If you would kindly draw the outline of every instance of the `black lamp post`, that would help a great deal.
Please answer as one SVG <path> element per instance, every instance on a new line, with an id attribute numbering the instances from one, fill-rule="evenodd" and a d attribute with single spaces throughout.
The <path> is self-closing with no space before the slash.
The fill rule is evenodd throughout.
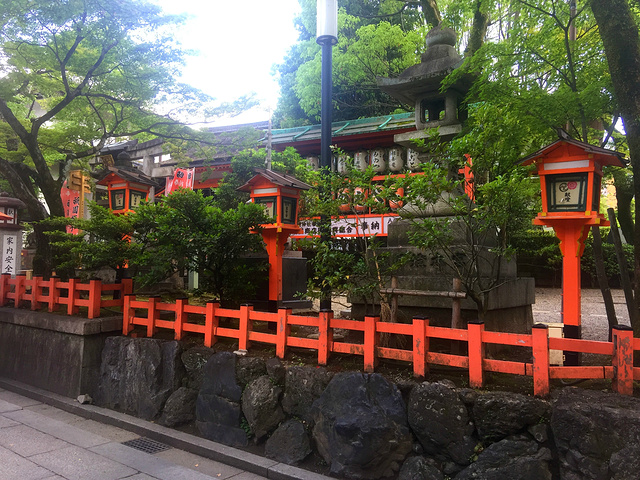
<path id="1" fill-rule="evenodd" d="M 331 150 L 332 96 L 332 46 L 337 43 L 337 0 L 317 0 L 317 43 L 322 46 L 321 96 L 321 143 L 320 166 L 322 175 L 328 175 L 331 169 Z M 331 217 L 322 216 L 320 220 L 321 241 L 329 241 L 331 232 Z M 319 309 L 324 310 L 331 309 L 331 292 L 330 287 L 323 288 Z M 325 195 L 331 192 L 320 192 Z"/>

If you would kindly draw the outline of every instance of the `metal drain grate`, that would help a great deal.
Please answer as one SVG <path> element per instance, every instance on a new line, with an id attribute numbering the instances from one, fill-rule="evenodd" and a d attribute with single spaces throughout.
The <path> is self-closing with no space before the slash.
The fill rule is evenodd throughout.
<path id="1" fill-rule="evenodd" d="M 143 437 L 123 442 L 122 444 L 144 452 L 146 453 L 153 454 L 167 450 L 171 448 L 170 446 L 154 440 Z"/>

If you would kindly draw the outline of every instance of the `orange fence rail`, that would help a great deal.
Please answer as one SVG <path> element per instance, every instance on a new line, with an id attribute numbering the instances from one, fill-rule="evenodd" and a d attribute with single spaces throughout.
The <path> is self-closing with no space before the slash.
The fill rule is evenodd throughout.
<path id="1" fill-rule="evenodd" d="M 550 392 L 550 380 L 563 378 L 580 379 L 612 379 L 612 390 L 622 394 L 633 395 L 633 379 L 640 379 L 640 368 L 633 368 L 633 352 L 640 349 L 640 339 L 634 339 L 631 328 L 624 326 L 613 327 L 613 342 L 605 342 L 563 338 L 549 338 L 546 325 L 535 324 L 531 334 L 520 334 L 485 331 L 483 322 L 469 322 L 467 329 L 456 329 L 432 326 L 425 317 L 414 317 L 411 324 L 381 322 L 378 317 L 367 316 L 363 321 L 335 319 L 331 311 L 321 311 L 318 317 L 293 315 L 290 309 L 280 309 L 275 313 L 254 311 L 251 305 L 242 305 L 239 310 L 221 308 L 218 302 L 210 302 L 203 306 L 189 305 L 187 298 L 178 299 L 175 304 L 163 303 L 158 296 L 144 301 L 131 294 L 125 296 L 123 308 L 123 335 L 129 335 L 137 325 L 144 327 L 149 338 L 162 328 L 175 331 L 175 340 L 181 340 L 186 332 L 204 334 L 204 346 L 211 347 L 221 338 L 237 339 L 239 350 L 247 350 L 253 342 L 275 345 L 277 358 L 284 358 L 287 348 L 294 347 L 316 350 L 318 365 L 326 365 L 332 352 L 362 356 L 364 372 L 373 372 L 380 358 L 400 360 L 412 364 L 415 377 L 423 377 L 428 374 L 430 365 L 441 365 L 468 369 L 470 386 L 477 389 L 484 385 L 486 371 L 533 377 L 534 395 L 545 396 Z M 549 349 L 606 355 L 611 356 L 611 366 L 554 366 L 549 363 Z M 484 352 L 488 344 L 527 348 L 531 354 L 531 362 L 490 359 Z M 430 341 L 437 339 L 451 340 L 467 343 L 467 355 L 457 355 L 430 350 Z M 411 339 L 407 348 L 394 348 L 381 346 L 380 334 L 402 335 Z M 361 332 L 361 343 L 351 343 L 333 338 L 336 329 Z M 291 334 L 291 329 L 296 326 L 314 327 L 318 338 L 299 337 Z M 268 329 L 255 329 L 254 321 L 275 325 L 275 331 Z"/>
<path id="2" fill-rule="evenodd" d="M 82 283 L 78 278 L 72 278 L 65 282 L 56 277 L 45 280 L 41 277 L 35 276 L 31 279 L 27 279 L 25 275 L 18 275 L 12 279 L 10 274 L 1 274 L 0 279 L 0 306 L 8 306 L 12 301 L 13 307 L 19 308 L 29 301 L 31 310 L 38 310 L 46 306 L 49 312 L 59 311 L 64 305 L 67 315 L 78 315 L 80 307 L 87 307 L 87 317 L 91 319 L 99 317 L 101 308 L 114 307 L 123 307 L 125 295 L 132 293 L 133 289 L 133 279 L 123 279 L 120 283 L 110 284 L 104 284 L 98 279 L 93 279 L 86 283 Z M 120 292 L 120 298 L 110 299 L 102 299 L 104 292 Z"/>

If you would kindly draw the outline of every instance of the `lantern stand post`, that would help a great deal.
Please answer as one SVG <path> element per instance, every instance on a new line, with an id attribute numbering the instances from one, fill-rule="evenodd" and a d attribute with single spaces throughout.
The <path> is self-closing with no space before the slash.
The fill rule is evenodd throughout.
<path id="1" fill-rule="evenodd" d="M 542 210 L 533 221 L 534 225 L 552 226 L 560 242 L 560 247 L 563 259 L 562 306 L 562 321 L 564 325 L 564 337 L 581 339 L 581 258 L 584 251 L 585 242 L 591 226 L 609 226 L 608 222 L 603 214 L 599 212 L 602 168 L 608 165 L 623 167 L 622 154 L 572 139 L 565 131 L 558 130 L 560 139 L 522 160 L 522 165 L 535 165 L 541 184 Z M 579 352 L 565 351 L 565 365 L 580 365 L 582 356 Z"/>
<path id="2" fill-rule="evenodd" d="M 317 42 L 322 48 L 321 87 L 321 144 L 320 165 L 321 175 L 326 178 L 330 175 L 331 167 L 331 151 L 330 147 L 332 138 L 331 126 L 332 120 L 332 48 L 337 42 L 337 0 L 317 0 Z M 323 244 L 331 240 L 331 218 L 323 214 L 320 219 L 320 239 Z M 320 303 L 320 310 L 331 310 L 331 288 L 329 284 L 322 288 Z M 325 198 L 332 193 L 326 190 L 326 185 L 320 192 L 321 198 Z"/>

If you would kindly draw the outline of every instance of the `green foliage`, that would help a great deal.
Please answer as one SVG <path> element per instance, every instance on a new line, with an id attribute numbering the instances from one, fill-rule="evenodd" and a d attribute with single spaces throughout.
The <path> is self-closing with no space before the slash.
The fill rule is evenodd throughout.
<path id="1" fill-rule="evenodd" d="M 620 266 L 617 260 L 616 252 L 613 243 L 607 242 L 610 228 L 601 229 L 603 257 L 605 265 L 605 272 L 608 279 L 612 286 L 621 286 L 620 273 Z M 585 245 L 585 250 L 582 258 L 581 267 L 582 272 L 590 276 L 593 285 L 597 285 L 597 278 L 593 254 L 593 238 L 590 232 Z M 633 246 L 628 244 L 623 244 L 623 253 L 625 257 L 627 265 L 627 275 L 633 279 L 634 258 L 633 253 Z"/>
<path id="2" fill-rule="evenodd" d="M 89 206 L 91 220 L 58 217 L 40 222 L 50 226 L 53 245 L 54 267 L 57 272 L 73 271 L 78 268 L 87 271 L 97 270 L 106 267 L 115 269 L 125 267 L 128 261 L 135 253 L 135 247 L 129 240 L 135 229 L 135 215 L 129 216 L 120 216 L 112 214 L 109 210 L 92 202 Z M 83 234 L 77 235 L 67 233 L 62 229 L 68 225 L 81 230 Z"/>
<path id="3" fill-rule="evenodd" d="M 333 50 L 333 93 L 335 121 L 388 114 L 403 107 L 399 103 L 377 88 L 376 76 L 395 76 L 411 65 L 418 63 L 420 54 L 424 49 L 424 24 L 416 3 L 407 5 L 398 0 L 368 1 L 359 1 L 340 2 L 338 21 L 339 43 Z M 293 46 L 282 64 L 276 67 L 281 89 L 281 96 L 275 116 L 275 123 L 282 128 L 317 123 L 320 110 L 320 88 L 321 50 L 315 41 L 315 2 L 301 0 L 302 11 L 298 21 L 300 40 Z"/>
<path id="4" fill-rule="evenodd" d="M 118 268 L 128 265 L 140 285 L 150 285 L 164 280 L 176 272 L 195 271 L 199 273 L 201 289 L 226 302 L 238 302 L 251 296 L 256 288 L 257 273 L 262 272 L 265 266 L 246 262 L 242 259 L 250 252 L 263 252 L 262 237 L 257 233 L 260 224 L 265 222 L 264 210 L 255 204 L 241 204 L 235 209 L 225 211 L 218 206 L 215 199 L 189 190 L 179 190 L 155 204 L 142 203 L 136 212 L 125 216 L 113 215 L 108 209 L 91 204 L 91 220 L 58 218 L 47 222 L 54 227 L 69 224 L 82 230 L 86 236 L 55 233 L 56 268 L 77 268 L 92 270 L 105 267 Z"/>
<path id="5" fill-rule="evenodd" d="M 526 169 L 513 168 L 502 173 L 496 161 L 491 165 L 487 163 L 476 169 L 475 162 L 472 168 L 475 180 L 473 185 L 475 196 L 473 200 L 464 194 L 465 180 L 458 177 L 457 170 L 466 159 L 456 156 L 455 145 L 438 143 L 437 132 L 433 132 L 420 146 L 430 152 L 431 161 L 422 164 L 422 175 L 408 176 L 397 181 L 397 188 L 404 188 L 406 207 L 398 213 L 412 223 L 409 238 L 410 243 L 431 255 L 435 268 L 461 279 L 464 291 L 476 302 L 481 316 L 486 310 L 486 294 L 505 280 L 502 276 L 502 263 L 512 259 L 515 251 L 512 241 L 513 234 L 527 228 L 534 213 L 537 186 L 529 180 Z M 486 149 L 492 150 L 493 144 L 487 140 Z"/>
<path id="6" fill-rule="evenodd" d="M 237 207 L 239 203 L 246 203 L 249 199 L 249 194 L 236 191 L 239 187 L 243 185 L 255 175 L 255 169 L 265 169 L 266 149 L 245 149 L 234 156 L 231 161 L 232 172 L 225 175 L 219 186 L 213 193 L 217 203 L 223 210 L 233 209 Z M 307 162 L 292 147 L 288 147 L 282 152 L 272 151 L 272 170 L 292 175 L 301 180 L 312 184 L 317 174 L 309 167 Z"/>
<path id="7" fill-rule="evenodd" d="M 224 301 L 237 302 L 250 296 L 255 288 L 256 271 L 241 259 L 248 253 L 262 251 L 262 237 L 253 232 L 259 231 L 259 224 L 265 222 L 264 211 L 260 206 L 252 204 L 239 204 L 236 209 L 224 210 L 218 206 L 214 198 L 203 196 L 201 192 L 179 190 L 155 204 L 143 204 L 136 212 L 136 228 L 133 238 L 138 250 L 131 263 L 144 268 L 139 275 L 143 283 L 151 284 L 168 277 L 175 272 L 198 271 L 201 288 Z"/>

